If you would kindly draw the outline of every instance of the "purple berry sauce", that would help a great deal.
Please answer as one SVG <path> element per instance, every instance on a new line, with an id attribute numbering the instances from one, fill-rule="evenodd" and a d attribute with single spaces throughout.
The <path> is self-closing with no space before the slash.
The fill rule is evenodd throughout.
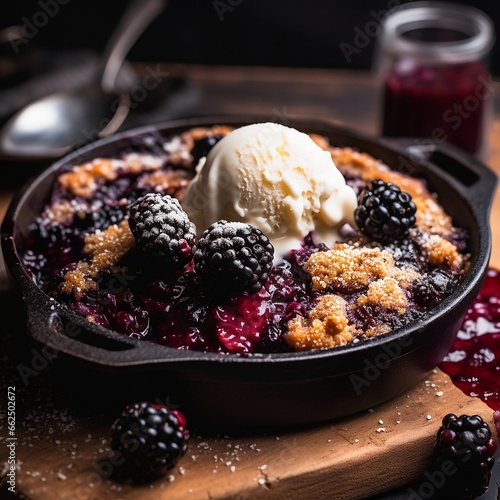
<path id="1" fill-rule="evenodd" d="M 487 274 L 483 287 L 465 317 L 461 328 L 454 342 L 450 351 L 439 367 L 450 376 L 455 385 L 468 395 L 478 397 L 494 410 L 500 410 L 500 271 L 491 268 Z"/>

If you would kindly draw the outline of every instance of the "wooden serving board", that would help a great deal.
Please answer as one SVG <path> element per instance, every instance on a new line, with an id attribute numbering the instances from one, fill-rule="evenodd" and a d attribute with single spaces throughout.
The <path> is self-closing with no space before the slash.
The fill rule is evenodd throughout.
<path id="1" fill-rule="evenodd" d="M 33 500 L 82 499 L 136 499 L 140 500 L 165 499 L 280 499 L 359 499 L 409 483 L 428 468 L 436 432 L 445 413 L 479 414 L 492 425 L 492 410 L 479 400 L 465 396 L 442 371 L 437 370 L 415 388 L 392 401 L 353 417 L 292 431 L 275 432 L 265 435 L 249 436 L 192 436 L 187 453 L 170 473 L 151 484 L 134 486 L 106 479 L 112 469 L 109 430 L 112 420 L 109 416 L 98 415 L 92 408 L 89 414 L 76 416 L 70 408 L 65 408 L 49 401 L 41 411 L 18 415 L 17 455 L 21 465 L 17 474 L 17 490 Z"/>

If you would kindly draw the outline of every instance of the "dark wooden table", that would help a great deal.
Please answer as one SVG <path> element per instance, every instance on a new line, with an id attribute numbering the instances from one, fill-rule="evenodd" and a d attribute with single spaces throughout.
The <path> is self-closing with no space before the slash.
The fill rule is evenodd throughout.
<path id="1" fill-rule="evenodd" d="M 152 484 L 137 488 L 108 481 L 99 470 L 100 461 L 109 457 L 109 426 L 114 418 L 89 401 L 77 405 L 78 395 L 58 391 L 57 379 L 60 375 L 57 364 L 34 347 L 24 332 L 24 316 L 19 298 L 9 285 L 0 259 L 0 312 L 1 382 L 0 407 L 5 414 L 8 386 L 16 385 L 16 458 L 18 462 L 16 489 L 18 497 L 36 500 L 71 499 L 236 499 L 319 499 L 368 497 L 408 483 L 425 470 L 441 416 L 449 411 L 482 414 L 491 422 L 491 412 L 480 400 L 465 397 L 439 369 L 413 390 L 371 412 L 351 418 L 293 431 L 289 430 L 257 436 L 193 436 L 188 453 L 172 474 Z M 284 124 L 293 119 L 320 119 L 370 134 L 378 134 L 380 92 L 376 77 L 366 72 L 240 67 L 159 66 L 144 63 L 138 66 L 145 75 L 154 71 L 159 80 L 178 77 L 187 79 L 179 91 L 148 114 L 135 117 L 127 126 L 187 116 L 242 114 L 259 115 Z M 495 120 L 490 129 L 491 151 L 486 161 L 500 175 L 500 101 L 497 91 Z M 5 183 L 0 185 L 0 218 L 4 214 L 8 203 L 20 183 Z M 500 227 L 493 223 L 494 246 L 491 264 L 500 268 Z M 7 428 L 2 420 L 0 464 L 5 461 Z M 497 194 L 491 220 L 500 218 L 500 198 Z M 8 495 L 5 479 L 0 495 Z M 34 370 L 27 379 L 26 368 Z"/>

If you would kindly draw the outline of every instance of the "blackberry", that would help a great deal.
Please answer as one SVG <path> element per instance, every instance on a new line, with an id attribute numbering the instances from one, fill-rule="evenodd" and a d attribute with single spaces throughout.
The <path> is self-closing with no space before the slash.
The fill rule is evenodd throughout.
<path id="1" fill-rule="evenodd" d="M 40 216 L 28 225 L 29 234 L 33 245 L 38 245 L 46 247 L 52 244 L 57 245 L 62 241 L 82 238 L 78 228 L 74 229 L 57 221 Z"/>
<path id="2" fill-rule="evenodd" d="M 240 222 L 229 222 L 222 220 L 212 224 L 209 228 L 205 230 L 198 242 L 194 257 L 195 271 L 202 277 L 209 288 L 221 292 L 246 292 L 253 293 L 258 292 L 266 281 L 273 262 L 274 248 L 262 231 L 252 225 Z"/>
<path id="3" fill-rule="evenodd" d="M 165 158 L 165 152 L 163 148 L 164 139 L 158 132 L 154 132 L 141 135 L 132 135 L 127 138 L 127 143 L 123 151 L 123 155 L 131 153 L 134 154 L 141 154 L 150 155 L 162 158 Z"/>
<path id="4" fill-rule="evenodd" d="M 389 243 L 396 240 L 404 239 L 408 234 L 409 230 L 415 223 L 416 207 L 409 194 L 403 191 L 396 185 L 378 179 L 371 182 L 369 186 L 362 190 L 358 197 L 358 206 L 355 211 L 355 220 L 360 231 L 367 236 L 381 243 Z"/>
<path id="5" fill-rule="evenodd" d="M 436 268 L 423 275 L 422 279 L 414 282 L 411 287 L 415 303 L 419 306 L 428 309 L 435 307 L 438 304 L 448 295 L 452 292 L 455 287 L 457 278 L 443 270 Z"/>
<path id="6" fill-rule="evenodd" d="M 122 464 L 117 473 L 136 482 L 143 482 L 161 475 L 175 466 L 180 458 L 186 453 L 190 433 L 186 430 L 184 414 L 177 410 L 172 410 L 163 405 L 146 402 L 141 402 L 126 406 L 121 415 L 113 424 L 111 428 L 111 446 L 116 455 L 116 463 Z"/>
<path id="7" fill-rule="evenodd" d="M 218 135 L 208 135 L 195 141 L 193 148 L 191 153 L 193 157 L 193 165 L 196 166 L 201 158 L 207 156 L 210 150 L 214 147 L 217 142 L 225 136 L 220 134 Z"/>
<path id="8" fill-rule="evenodd" d="M 471 499 L 481 495 L 487 490 L 489 483 L 494 460 L 497 444 L 493 438 L 489 425 L 478 415 L 473 416 L 448 414 L 442 420 L 442 425 L 437 432 L 435 450 L 436 454 L 435 463 L 436 470 L 443 472 L 446 470 L 450 474 L 444 474 L 445 480 L 442 488 L 443 498 L 449 498 L 454 500 Z"/>
<path id="9" fill-rule="evenodd" d="M 127 207 L 125 206 L 104 204 L 96 209 L 80 210 L 76 211 L 73 216 L 73 226 L 86 232 L 94 232 L 98 230 L 103 230 L 111 225 L 118 224 L 126 217 Z"/>
<path id="10" fill-rule="evenodd" d="M 171 268 L 181 268 L 191 260 L 195 241 L 196 230 L 194 224 L 190 222 L 187 215 L 181 207 L 178 200 L 168 195 L 163 195 L 155 193 L 148 193 L 133 203 L 129 210 L 130 215 L 129 223 L 138 247 L 147 252 L 164 260 Z"/>

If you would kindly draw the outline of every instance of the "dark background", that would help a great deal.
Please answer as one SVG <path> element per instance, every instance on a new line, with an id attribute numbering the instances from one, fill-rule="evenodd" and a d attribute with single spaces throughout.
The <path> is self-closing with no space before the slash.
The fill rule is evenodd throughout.
<path id="1" fill-rule="evenodd" d="M 408 3 L 407 0 L 291 0 L 170 0 L 165 10 L 151 25 L 132 50 L 129 56 L 131 60 L 196 63 L 288 66 L 364 69 L 370 68 L 374 45 L 374 38 L 348 62 L 341 49 L 341 44 L 353 44 L 357 28 L 363 31 L 368 23 L 376 18 L 373 12 L 381 14 L 394 5 Z M 36 47 L 53 50 L 84 48 L 99 50 L 104 46 L 115 24 L 125 9 L 127 2 L 123 0 L 2 0 L 0 11 L 0 28 L 16 25 L 26 25 L 46 5 L 58 10 L 28 43 L 18 47 L 26 50 Z M 490 15 L 499 30 L 500 22 L 500 2 L 496 0 L 456 1 L 475 6 Z M 500 42 L 496 42 L 491 60 L 493 72 L 500 75 Z"/>

